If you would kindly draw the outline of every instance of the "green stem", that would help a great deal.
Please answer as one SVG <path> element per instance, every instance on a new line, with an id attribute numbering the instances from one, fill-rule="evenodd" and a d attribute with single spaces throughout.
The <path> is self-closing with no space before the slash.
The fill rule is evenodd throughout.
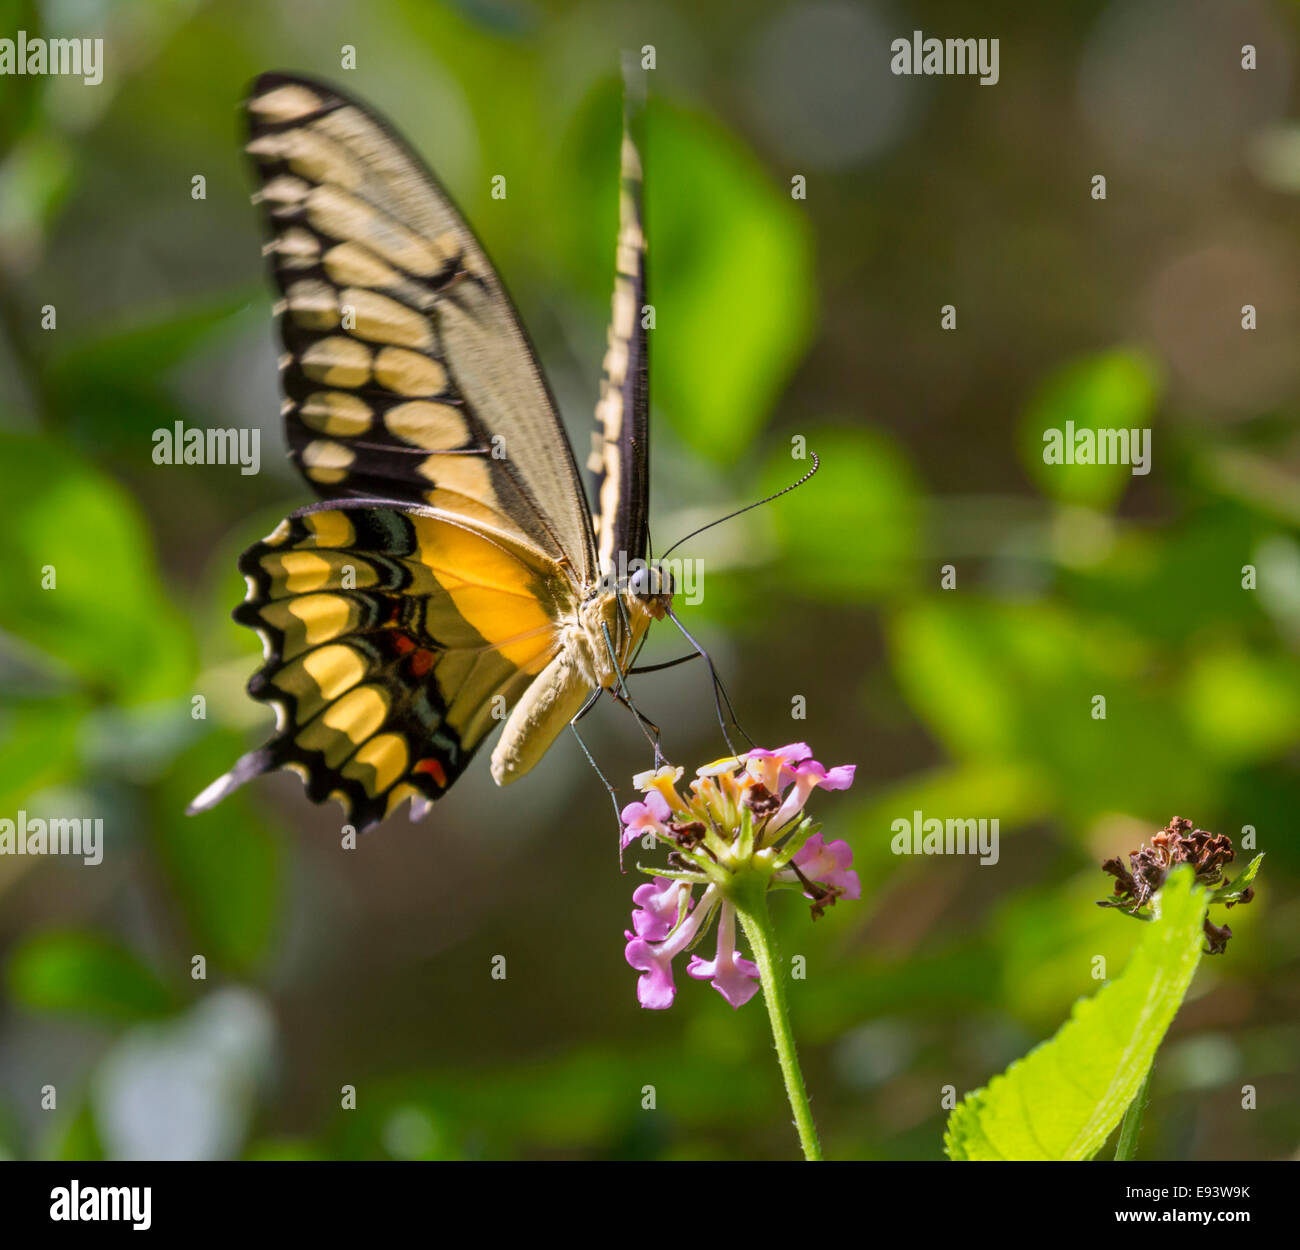
<path id="1" fill-rule="evenodd" d="M 1144 1110 L 1147 1104 L 1153 1069 L 1154 1064 L 1149 1069 L 1137 1093 L 1127 1109 L 1122 1122 L 1119 1139 L 1115 1155 L 1115 1161 L 1131 1161 L 1135 1159 Z"/>
<path id="2" fill-rule="evenodd" d="M 756 965 L 789 1103 L 804 1154 L 808 1161 L 821 1161 L 822 1153 L 797 1056 L 780 970 L 777 966 L 774 941 L 766 900 L 766 881 L 759 890 L 752 891 L 744 901 L 733 900 Z"/>

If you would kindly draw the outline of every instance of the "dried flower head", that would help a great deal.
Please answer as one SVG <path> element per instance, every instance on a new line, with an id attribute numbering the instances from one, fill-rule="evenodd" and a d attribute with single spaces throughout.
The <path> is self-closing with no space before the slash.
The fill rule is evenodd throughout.
<path id="1" fill-rule="evenodd" d="M 1103 861 L 1102 870 L 1116 878 L 1112 897 L 1098 902 L 1100 906 L 1117 908 L 1129 915 L 1144 920 L 1152 919 L 1151 901 L 1174 868 L 1186 864 L 1193 869 L 1197 883 L 1213 890 L 1208 901 L 1222 903 L 1227 907 L 1250 902 L 1255 895 L 1251 884 L 1262 856 L 1257 856 L 1236 880 L 1226 883 L 1223 868 L 1235 858 L 1234 846 L 1228 836 L 1194 828 L 1193 821 L 1174 816 L 1165 828 L 1154 835 L 1150 842 L 1129 853 L 1127 867 L 1119 857 Z M 1229 927 L 1212 925 L 1207 914 L 1204 925 L 1208 954 L 1222 954 L 1232 933 Z"/>

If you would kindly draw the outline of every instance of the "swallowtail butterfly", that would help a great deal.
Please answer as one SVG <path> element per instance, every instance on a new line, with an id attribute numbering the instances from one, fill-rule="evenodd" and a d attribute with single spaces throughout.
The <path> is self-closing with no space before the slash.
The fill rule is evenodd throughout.
<path id="1" fill-rule="evenodd" d="M 261 634 L 265 662 L 249 682 L 249 694 L 276 710 L 276 733 L 195 798 L 190 811 L 205 810 L 248 779 L 280 767 L 299 773 L 313 802 L 337 799 L 360 830 L 375 824 L 409 799 L 413 819 L 448 790 L 500 719 L 506 720 L 490 766 L 501 786 L 527 773 L 596 691 L 621 691 L 623 672 L 652 620 L 662 618 L 673 600 L 668 575 L 647 564 L 648 422 L 645 273 L 638 152 L 626 124 L 622 143 L 619 226 L 612 319 L 590 458 L 596 508 L 590 507 L 549 387 L 510 299 L 476 237 L 424 164 L 377 114 L 339 90 L 299 76 L 271 72 L 256 80 L 247 107 L 249 143 L 269 238 L 264 250 L 277 288 L 284 418 L 291 458 L 322 501 L 297 510 L 240 558 L 248 593 L 234 618 Z"/>

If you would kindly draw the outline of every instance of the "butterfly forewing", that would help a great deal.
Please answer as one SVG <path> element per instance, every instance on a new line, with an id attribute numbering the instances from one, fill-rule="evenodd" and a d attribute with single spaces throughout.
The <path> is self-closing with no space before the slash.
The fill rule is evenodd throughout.
<path id="1" fill-rule="evenodd" d="M 358 829 L 375 824 L 409 798 L 414 816 L 448 789 L 498 722 L 507 722 L 493 759 L 493 775 L 503 785 L 531 769 L 596 684 L 611 685 L 649 619 L 601 586 L 591 518 L 574 459 L 540 369 L 503 287 L 474 236 L 418 158 L 370 112 L 328 86 L 274 73 L 258 79 L 248 105 L 250 143 L 271 238 L 266 250 L 279 292 L 285 422 L 291 456 L 324 502 L 296 512 L 240 558 L 249 593 L 235 616 L 262 636 L 265 659 L 248 692 L 276 710 L 276 734 L 196 798 L 190 810 L 204 810 L 253 776 L 281 767 L 299 772 L 313 801 L 339 800 Z M 645 293 L 634 150 L 625 146 L 619 281 L 603 391 L 607 537 L 642 552 L 645 528 L 645 343 L 625 314 Z"/>
<path id="2" fill-rule="evenodd" d="M 645 243 L 642 215 L 642 167 L 634 133 L 634 117 L 630 111 L 625 113 L 620 160 L 619 219 L 612 309 L 591 450 L 587 465 L 591 477 L 598 556 L 603 571 L 617 570 L 620 552 L 630 560 L 645 558 L 648 532 L 649 424 L 647 302 Z"/>
<path id="3" fill-rule="evenodd" d="M 589 581 L 596 567 L 590 521 L 577 470 L 544 377 L 503 286 L 471 230 L 418 158 L 376 116 L 334 90 L 306 80 L 273 74 L 258 79 L 248 104 L 251 155 L 262 187 L 258 196 L 272 235 L 266 249 L 279 290 L 286 425 L 291 454 L 308 481 L 324 498 L 359 496 L 432 504 L 525 536 Z"/>

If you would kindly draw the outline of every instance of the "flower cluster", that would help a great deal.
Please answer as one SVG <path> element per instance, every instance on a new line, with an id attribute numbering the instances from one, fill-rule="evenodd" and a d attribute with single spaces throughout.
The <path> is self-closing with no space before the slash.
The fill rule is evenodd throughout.
<path id="1" fill-rule="evenodd" d="M 860 885 L 847 842 L 826 843 L 803 809 L 815 789 L 842 790 L 852 785 L 854 765 L 826 769 L 811 757 L 811 748 L 799 742 L 772 752 L 759 748 L 700 767 L 684 796 L 678 789 L 684 770 L 665 766 L 634 779 L 645 798 L 623 809 L 623 847 L 644 838 L 669 847 L 668 869 L 647 869 L 653 880 L 635 889 L 631 931 L 627 932 L 626 960 L 639 973 L 638 999 L 643 1008 L 666 1009 L 674 1001 L 673 961 L 698 943 L 716 914 L 718 943 L 711 961 L 692 954 L 686 970 L 691 977 L 708 981 L 737 1009 L 758 991 L 759 968 L 736 951 L 736 916 L 745 921 L 747 906 L 763 905 L 769 889 L 801 889 L 816 917 L 839 898 L 859 899 Z"/>
<path id="2" fill-rule="evenodd" d="M 1098 906 L 1118 908 L 1129 915 L 1146 920 L 1151 918 L 1150 902 L 1175 867 L 1186 864 L 1192 867 L 1197 883 L 1214 889 L 1208 901 L 1231 906 L 1250 902 L 1255 895 L 1250 883 L 1258 866 L 1259 856 L 1236 881 L 1226 884 L 1223 867 L 1236 857 L 1231 838 L 1194 828 L 1193 821 L 1174 816 L 1165 828 L 1153 836 L 1149 846 L 1145 844 L 1129 854 L 1127 867 L 1119 857 L 1103 861 L 1102 870 L 1116 878 L 1113 897 L 1099 902 Z M 1223 952 L 1232 933 L 1228 926 L 1214 926 L 1206 913 L 1203 929 L 1208 943 L 1205 953 L 1218 954 Z"/>

